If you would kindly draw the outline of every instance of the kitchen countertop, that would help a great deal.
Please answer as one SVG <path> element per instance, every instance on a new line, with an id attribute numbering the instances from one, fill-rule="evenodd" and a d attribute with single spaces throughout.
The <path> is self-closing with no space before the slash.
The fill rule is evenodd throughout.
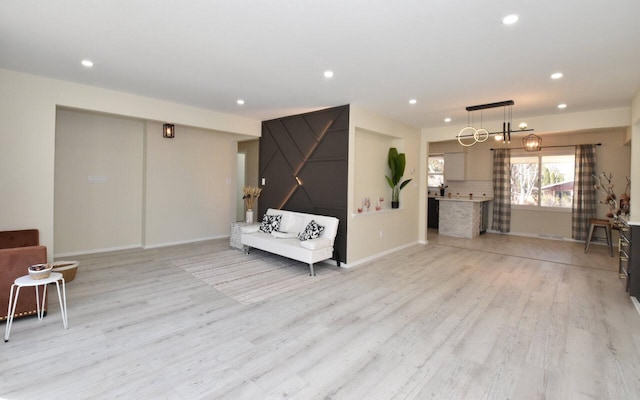
<path id="1" fill-rule="evenodd" d="M 444 196 L 446 197 L 438 196 L 428 196 L 434 198 L 437 200 L 442 201 L 448 201 L 471 202 L 484 202 L 493 200 L 493 198 L 491 197 L 474 197 L 471 199 L 467 196 L 450 196 L 452 197 Z"/>

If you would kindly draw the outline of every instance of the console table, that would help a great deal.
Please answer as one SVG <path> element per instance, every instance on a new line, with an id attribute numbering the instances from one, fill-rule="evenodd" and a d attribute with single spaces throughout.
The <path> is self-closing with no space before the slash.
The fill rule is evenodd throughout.
<path id="1" fill-rule="evenodd" d="M 230 247 L 238 249 L 244 251 L 245 247 L 241 242 L 241 236 L 243 228 L 250 226 L 257 225 L 261 224 L 241 222 L 236 222 L 231 224 Z"/>

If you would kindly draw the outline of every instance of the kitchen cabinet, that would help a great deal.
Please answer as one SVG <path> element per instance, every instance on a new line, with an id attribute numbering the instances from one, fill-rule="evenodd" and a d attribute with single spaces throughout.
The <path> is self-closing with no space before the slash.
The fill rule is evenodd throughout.
<path id="1" fill-rule="evenodd" d="M 466 178 L 466 153 L 445 153 L 443 157 L 444 157 L 444 174 L 445 182 L 452 181 L 464 181 Z"/>
<path id="2" fill-rule="evenodd" d="M 428 228 L 433 228 L 438 229 L 439 225 L 439 201 L 434 197 L 428 197 Z"/>
<path id="3" fill-rule="evenodd" d="M 626 277 L 627 281 L 626 288 L 630 296 L 640 298 L 640 226 L 636 223 L 630 223 L 626 217 L 616 217 L 616 225 L 618 226 L 620 236 L 618 248 L 619 252 L 619 272 L 621 277 Z"/>
<path id="4" fill-rule="evenodd" d="M 640 298 L 640 224 L 629 221 L 628 217 L 621 216 L 616 218 L 615 223 L 621 236 L 618 242 L 618 254 L 620 258 L 619 263 L 619 272 L 621 277 L 627 278 L 627 290 L 630 296 Z"/>

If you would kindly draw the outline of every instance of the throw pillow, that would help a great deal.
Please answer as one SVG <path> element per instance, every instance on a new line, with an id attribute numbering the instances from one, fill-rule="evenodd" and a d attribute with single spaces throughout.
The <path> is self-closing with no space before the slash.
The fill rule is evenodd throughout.
<path id="1" fill-rule="evenodd" d="M 300 232 L 298 236 L 299 240 L 303 241 L 320 237 L 324 229 L 324 226 L 319 225 L 315 220 L 311 220 L 307 225 L 304 230 L 305 231 Z"/>
<path id="2" fill-rule="evenodd" d="M 259 230 L 266 233 L 270 233 L 279 229 L 281 219 L 282 215 L 279 214 L 275 215 L 271 215 L 265 214 L 264 216 Z"/>

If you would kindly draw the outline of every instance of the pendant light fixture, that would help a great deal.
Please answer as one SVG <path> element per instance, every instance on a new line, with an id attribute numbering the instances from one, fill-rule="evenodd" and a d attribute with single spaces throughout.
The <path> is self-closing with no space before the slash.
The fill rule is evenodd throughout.
<path id="1" fill-rule="evenodd" d="M 465 107 L 468 114 L 468 122 L 467 126 L 461 129 L 456 137 L 460 145 L 465 147 L 469 147 L 487 140 L 490 135 L 497 135 L 496 139 L 501 140 L 506 144 L 511 142 L 512 107 L 514 103 L 513 99 L 504 101 L 479 105 Z M 501 132 L 490 132 L 482 127 L 482 110 L 499 107 L 503 107 L 503 123 Z M 478 129 L 473 126 L 473 118 L 472 114 L 476 111 L 481 111 L 481 127 Z M 526 123 L 521 123 L 519 127 L 521 132 L 533 131 L 533 129 L 527 129 Z"/>
<path id="2" fill-rule="evenodd" d="M 541 137 L 538 136 L 534 134 L 529 134 L 531 135 L 526 136 L 523 140 L 524 149 L 528 152 L 536 152 L 541 150 L 541 145 L 542 141 Z"/>

